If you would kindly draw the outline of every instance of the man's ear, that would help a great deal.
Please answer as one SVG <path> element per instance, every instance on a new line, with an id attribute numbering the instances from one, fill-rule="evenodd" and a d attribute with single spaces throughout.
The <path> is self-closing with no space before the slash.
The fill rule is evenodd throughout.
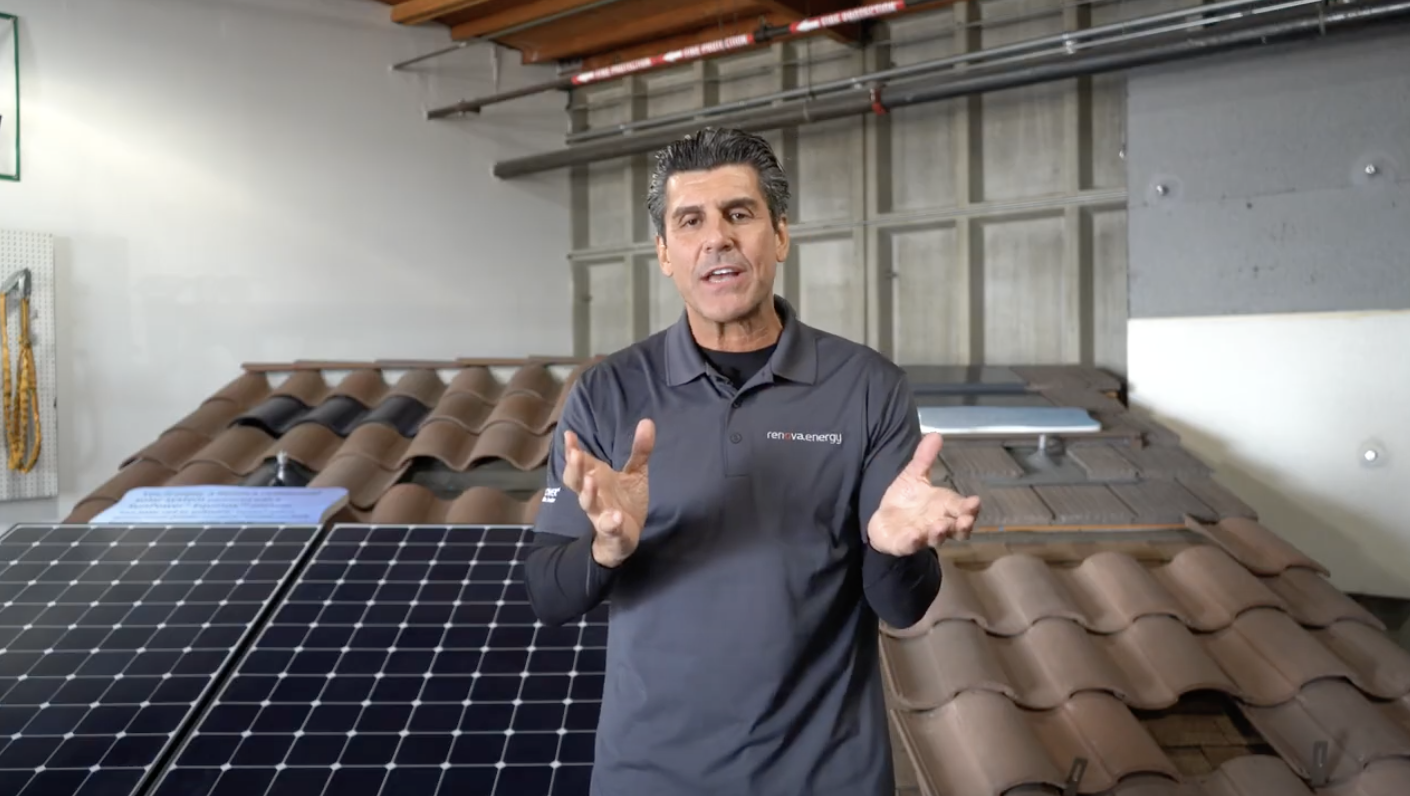
<path id="1" fill-rule="evenodd" d="M 781 215 L 776 228 L 776 249 L 775 256 L 776 262 L 783 262 L 787 259 L 790 249 L 791 243 L 786 215 Z"/>
<path id="2" fill-rule="evenodd" d="M 664 238 L 660 235 L 655 236 L 655 243 L 659 266 L 663 274 L 669 277 L 673 276 L 673 268 L 669 259 L 669 253 Z"/>

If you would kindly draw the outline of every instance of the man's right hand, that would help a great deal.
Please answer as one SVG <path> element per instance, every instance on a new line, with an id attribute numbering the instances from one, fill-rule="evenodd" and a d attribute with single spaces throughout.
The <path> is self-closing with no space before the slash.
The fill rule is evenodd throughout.
<path id="1" fill-rule="evenodd" d="M 620 473 L 583 450 L 575 432 L 565 431 L 565 465 L 562 483 L 578 495 L 580 505 L 594 526 L 593 557 L 600 565 L 611 568 L 617 567 L 636 551 L 648 509 L 648 462 L 656 438 L 652 420 L 642 419 L 637 426 L 630 456 Z"/>

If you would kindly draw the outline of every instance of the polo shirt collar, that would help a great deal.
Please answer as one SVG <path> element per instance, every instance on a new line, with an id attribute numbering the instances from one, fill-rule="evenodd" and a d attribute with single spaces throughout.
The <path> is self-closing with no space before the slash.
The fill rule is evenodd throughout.
<path id="1" fill-rule="evenodd" d="M 816 336 L 812 329 L 800 321 L 791 305 L 784 298 L 774 295 L 774 305 L 783 326 L 777 346 L 766 367 L 772 375 L 796 382 L 811 384 L 815 382 L 817 374 Z M 707 364 L 693 338 L 687 314 L 684 310 L 680 319 L 667 330 L 665 350 L 667 382 L 669 386 L 679 386 L 707 373 Z"/>

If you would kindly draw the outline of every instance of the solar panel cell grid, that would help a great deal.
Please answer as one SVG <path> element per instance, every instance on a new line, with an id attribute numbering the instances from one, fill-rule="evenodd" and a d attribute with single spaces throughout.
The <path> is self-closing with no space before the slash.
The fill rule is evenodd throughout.
<path id="1" fill-rule="evenodd" d="M 527 529 L 340 526 L 330 534 L 158 786 L 156 796 L 392 795 L 443 796 L 555 796 L 586 794 L 605 665 L 606 609 L 575 624 L 552 629 L 538 625 L 528 604 L 519 568 L 529 548 Z"/>
<path id="2" fill-rule="evenodd" d="M 122 796 L 135 790 L 175 735 L 315 536 L 314 528 L 61 526 L 20 526 L 0 539 L 0 794 L 7 796 Z"/>

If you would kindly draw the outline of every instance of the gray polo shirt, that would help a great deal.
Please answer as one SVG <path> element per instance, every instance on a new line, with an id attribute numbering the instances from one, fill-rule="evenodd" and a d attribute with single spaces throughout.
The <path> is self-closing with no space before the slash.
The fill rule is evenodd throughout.
<path id="1" fill-rule="evenodd" d="M 654 419 L 657 439 L 649 467 L 650 507 L 638 551 L 612 575 L 605 691 L 596 743 L 593 796 L 891 796 L 894 786 L 877 644 L 878 617 L 864 595 L 862 559 L 870 554 L 864 530 L 883 493 L 910 460 L 921 437 L 916 408 L 902 370 L 872 349 L 804 325 L 785 301 L 777 299 L 784 329 L 770 361 L 737 391 L 704 360 L 684 320 L 606 359 L 583 373 L 566 400 L 550 461 L 546 496 L 537 517 L 536 531 L 573 537 L 593 532 L 573 493 L 561 488 L 562 430 L 573 429 L 588 452 L 620 470 L 629 456 L 638 420 Z"/>

